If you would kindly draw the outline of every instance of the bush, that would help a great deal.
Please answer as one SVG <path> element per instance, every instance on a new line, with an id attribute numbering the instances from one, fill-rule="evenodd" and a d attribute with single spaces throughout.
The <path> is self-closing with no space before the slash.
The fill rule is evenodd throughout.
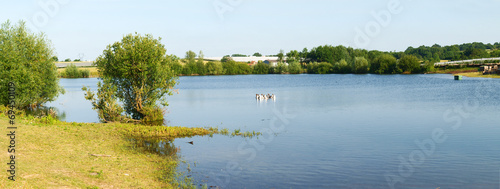
<path id="1" fill-rule="evenodd" d="M 399 72 L 397 68 L 397 61 L 395 57 L 391 55 L 387 54 L 382 54 L 374 59 L 373 63 L 371 65 L 370 70 L 372 73 L 379 74 L 391 74 Z"/>
<path id="2" fill-rule="evenodd" d="M 65 78 L 88 78 L 90 75 L 90 71 L 85 69 L 81 69 L 77 68 L 74 64 L 71 64 L 66 67 L 66 69 L 62 72 L 61 76 Z"/>
<path id="3" fill-rule="evenodd" d="M 174 70 L 175 75 L 178 75 L 183 74 L 183 67 L 178 60 L 175 60 L 171 59 L 168 65 L 169 65 L 170 68 L 173 72 Z"/>
<path id="4" fill-rule="evenodd" d="M 90 70 L 86 69 L 83 69 L 79 70 L 79 72 L 82 78 L 88 78 L 90 75 Z"/>
<path id="5" fill-rule="evenodd" d="M 139 120 L 145 124 L 163 124 L 163 109 L 158 105 L 168 106 L 166 95 L 172 95 L 171 89 L 175 86 L 176 82 L 174 72 L 168 65 L 170 60 L 166 53 L 166 49 L 159 39 L 155 39 L 150 35 L 142 36 L 138 34 L 128 34 L 120 41 L 108 46 L 98 58 L 95 63 L 100 77 L 103 81 L 102 90 L 97 99 L 90 97 L 94 96 L 87 92 L 87 98 L 93 102 L 94 108 L 99 110 L 99 112 L 112 112 L 114 116 L 118 116 L 119 111 L 105 110 L 109 108 L 106 104 L 113 104 L 114 97 L 123 103 L 123 109 L 128 116 L 135 120 Z M 101 101 L 105 102 L 105 105 L 99 105 Z M 119 116 L 120 120 L 124 120 L 123 116 Z M 103 116 L 104 121 L 109 117 Z"/>
<path id="6" fill-rule="evenodd" d="M 205 65 L 207 72 L 208 75 L 222 75 L 224 74 L 223 69 L 221 62 L 207 62 Z"/>
<path id="7" fill-rule="evenodd" d="M 331 73 L 332 67 L 332 65 L 331 64 L 326 62 L 321 62 L 323 63 L 319 63 L 317 67 L 317 72 L 315 73 L 320 74 L 326 74 Z"/>
<path id="8" fill-rule="evenodd" d="M 297 74 L 301 73 L 301 65 L 297 62 L 291 62 L 290 64 L 289 62 L 288 70 L 290 74 Z"/>
<path id="9" fill-rule="evenodd" d="M 5 105 L 9 105 L 8 92 L 8 83 L 13 82 L 15 86 L 16 95 L 14 100 L 16 108 L 35 108 L 47 102 L 54 100 L 63 89 L 58 85 L 57 69 L 54 63 L 52 48 L 49 41 L 43 33 L 39 34 L 33 34 L 26 28 L 26 24 L 22 21 L 15 25 L 11 25 L 10 20 L 1 25 L 0 32 L 0 92 L 0 104 Z"/>
<path id="10" fill-rule="evenodd" d="M 274 71 L 272 72 L 275 74 L 283 74 L 288 73 L 288 67 L 285 63 L 281 62 L 278 62 L 276 66 L 276 67 L 273 68 Z"/>
<path id="11" fill-rule="evenodd" d="M 402 72 L 415 73 L 419 72 L 421 71 L 420 66 L 420 61 L 416 56 L 412 55 L 404 55 L 399 61 L 398 66 L 401 70 Z"/>
<path id="12" fill-rule="evenodd" d="M 337 62 L 333 65 L 333 72 L 336 73 L 346 74 L 351 72 L 351 68 L 347 62 L 347 61 L 343 59 Z"/>
<path id="13" fill-rule="evenodd" d="M 270 69 L 270 68 L 269 64 L 267 64 L 261 61 L 260 61 L 255 65 L 253 67 L 253 74 L 268 74 Z"/>
<path id="14" fill-rule="evenodd" d="M 352 72 L 356 74 L 364 74 L 368 73 L 370 65 L 367 59 L 363 57 L 355 57 L 352 68 Z"/>
<path id="15" fill-rule="evenodd" d="M 238 63 L 236 64 L 237 68 L 237 74 L 251 74 L 252 72 L 252 68 L 246 63 Z"/>

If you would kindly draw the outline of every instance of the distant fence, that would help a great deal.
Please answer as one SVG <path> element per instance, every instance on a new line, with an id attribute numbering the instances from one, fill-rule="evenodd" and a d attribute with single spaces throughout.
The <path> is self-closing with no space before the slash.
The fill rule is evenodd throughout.
<path id="1" fill-rule="evenodd" d="M 478 64 L 495 63 L 499 63 L 500 61 L 500 57 L 495 57 L 497 58 L 483 58 L 479 59 L 463 60 L 456 61 L 444 62 L 435 63 L 434 65 L 437 66 L 453 65 L 464 64 Z"/>

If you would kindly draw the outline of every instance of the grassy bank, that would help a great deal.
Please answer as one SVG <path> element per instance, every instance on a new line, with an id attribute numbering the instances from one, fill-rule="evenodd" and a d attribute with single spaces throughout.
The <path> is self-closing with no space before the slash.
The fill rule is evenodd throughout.
<path id="1" fill-rule="evenodd" d="M 500 75 L 495 74 L 489 75 L 484 75 L 478 71 L 478 67 L 474 67 L 454 68 L 446 68 L 442 67 L 440 68 L 436 68 L 436 70 L 431 73 L 446 74 L 460 75 L 468 77 L 473 77 L 492 78 L 500 78 Z"/>
<path id="2" fill-rule="evenodd" d="M 8 174 L 5 170 L 0 183 L 0 188 L 134 188 L 167 188 L 186 187 L 175 181 L 177 162 L 177 149 L 171 144 L 162 146 L 170 153 L 160 153 L 151 150 L 151 143 L 144 143 L 143 138 L 148 137 L 157 137 L 154 141 L 148 141 L 158 145 L 162 142 L 167 142 L 179 137 L 211 134 L 208 130 L 201 128 L 169 127 L 154 127 L 126 124 L 112 123 L 108 124 L 96 123 L 70 123 L 58 121 L 50 117 L 40 118 L 19 115 L 16 119 L 18 129 L 16 131 L 16 181 L 7 180 Z M 0 124 L 4 133 L 7 133 L 8 119 L 5 114 L 0 113 Z M 0 139 L 0 146 L 8 146 L 9 140 L 5 134 Z M 6 148 L 0 162 L 7 163 L 9 155 Z"/>
<path id="3" fill-rule="evenodd" d="M 465 73 L 478 72 L 478 67 L 471 67 L 455 68 L 437 67 L 434 72 L 430 72 L 432 73 L 443 74 L 448 74 Z"/>
<path id="4" fill-rule="evenodd" d="M 469 72 L 465 73 L 457 73 L 453 75 L 460 75 L 468 77 L 474 77 L 491 78 L 500 78 L 500 75 L 495 74 L 487 75 L 483 75 L 482 73 L 478 72 Z"/>

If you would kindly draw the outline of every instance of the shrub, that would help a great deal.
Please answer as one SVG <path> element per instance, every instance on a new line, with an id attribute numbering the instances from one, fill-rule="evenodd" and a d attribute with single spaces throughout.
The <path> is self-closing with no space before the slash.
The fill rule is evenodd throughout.
<path id="1" fill-rule="evenodd" d="M 267 64 L 261 61 L 260 61 L 255 65 L 253 67 L 253 74 L 268 74 L 270 69 L 270 66 Z"/>
<path id="2" fill-rule="evenodd" d="M 290 74 L 297 74 L 301 73 L 301 65 L 297 62 L 291 62 L 290 64 L 289 62 L 288 70 Z"/>
<path id="3" fill-rule="evenodd" d="M 88 78 L 90 75 L 90 71 L 85 69 L 80 69 L 73 64 L 71 64 L 66 67 L 66 68 L 61 74 L 62 77 L 67 78 Z"/>
<path id="4" fill-rule="evenodd" d="M 7 105 L 9 104 L 7 89 L 9 81 L 15 84 L 16 95 L 14 100 L 16 108 L 34 108 L 47 102 L 55 100 L 59 93 L 63 92 L 63 88 L 58 85 L 57 69 L 54 63 L 52 48 L 49 41 L 43 33 L 39 34 L 33 34 L 27 28 L 25 22 L 21 21 L 16 25 L 11 25 L 10 20 L 1 25 L 0 32 L 0 92 L 0 104 Z"/>
<path id="5" fill-rule="evenodd" d="M 352 72 L 356 74 L 364 74 L 368 73 L 370 65 L 367 59 L 363 57 L 355 57 L 352 68 Z"/>
<path id="6" fill-rule="evenodd" d="M 171 90 L 176 84 L 175 74 L 168 64 L 169 60 L 164 45 L 159 41 L 162 39 L 155 39 L 150 35 L 142 36 L 136 33 L 135 35 L 130 34 L 125 36 L 121 41 L 108 46 L 103 52 L 103 54 L 97 58 L 96 63 L 99 75 L 103 81 L 102 94 L 95 99 L 87 92 L 88 99 L 98 106 L 93 107 L 103 112 L 111 112 L 113 116 L 117 116 L 119 112 L 119 108 L 107 110 L 115 98 L 123 103 L 123 109 L 128 116 L 145 124 L 156 124 L 163 123 L 163 109 L 158 105 L 168 106 L 166 95 L 173 95 Z M 103 116 L 104 121 L 111 118 Z"/>
<path id="7" fill-rule="evenodd" d="M 349 73 L 351 72 L 351 68 L 347 62 L 347 61 L 343 59 L 337 62 L 333 65 L 333 72 L 336 73 L 340 73 L 344 74 Z"/>
<path id="8" fill-rule="evenodd" d="M 421 71 L 420 66 L 420 61 L 416 56 L 412 55 L 404 55 L 399 61 L 398 66 L 401 70 L 403 72 L 416 73 Z"/>
<path id="9" fill-rule="evenodd" d="M 397 61 L 395 57 L 391 55 L 387 54 L 383 54 L 374 59 L 374 60 L 371 65 L 370 70 L 372 73 L 379 74 L 392 74 L 398 72 L 396 68 L 397 68 Z"/>
<path id="10" fill-rule="evenodd" d="M 219 61 L 215 62 L 207 62 L 205 65 L 207 72 L 208 75 L 220 75 L 224 74 L 223 69 L 221 62 L 217 62 Z"/>

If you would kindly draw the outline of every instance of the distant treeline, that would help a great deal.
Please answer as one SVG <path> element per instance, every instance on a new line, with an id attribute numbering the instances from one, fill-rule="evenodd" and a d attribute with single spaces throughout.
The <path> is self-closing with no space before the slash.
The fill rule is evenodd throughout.
<path id="1" fill-rule="evenodd" d="M 315 47 L 309 51 L 306 47 L 301 51 L 293 50 L 287 53 L 282 50 L 274 57 L 278 57 L 278 63 L 274 65 L 262 62 L 252 65 L 241 62 L 235 62 L 230 56 L 226 56 L 220 61 L 209 62 L 205 63 L 203 59 L 202 51 L 198 56 L 192 51 L 187 51 L 185 59 L 180 59 L 175 56 L 171 56 L 172 64 L 172 69 L 179 75 L 229 75 L 252 74 L 297 74 L 301 73 L 320 74 L 340 73 L 345 74 L 349 73 L 362 74 L 370 73 L 377 74 L 423 73 L 430 72 L 434 70 L 434 63 L 444 60 L 463 60 L 481 58 L 500 57 L 500 43 L 489 44 L 485 44 L 478 42 L 459 45 L 441 46 L 436 44 L 432 46 L 409 47 L 403 52 L 386 52 L 374 50 L 370 51 L 363 49 L 355 49 L 350 47 L 326 45 Z M 233 54 L 233 57 L 242 57 L 247 55 L 237 54 Z M 262 54 L 255 52 L 253 56 L 258 56 Z"/>

